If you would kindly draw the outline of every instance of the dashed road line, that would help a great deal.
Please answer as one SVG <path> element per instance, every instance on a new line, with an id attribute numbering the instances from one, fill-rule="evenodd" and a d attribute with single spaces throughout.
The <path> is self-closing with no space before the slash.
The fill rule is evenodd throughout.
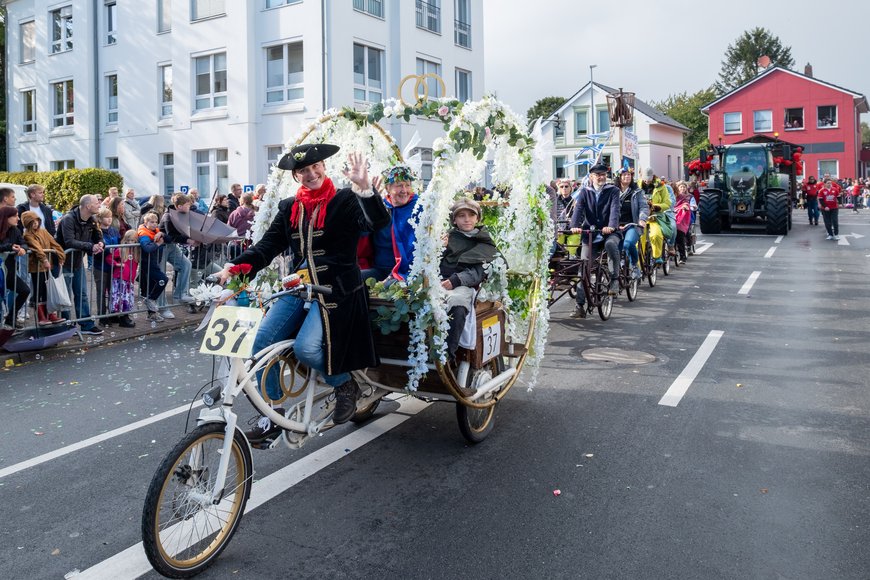
<path id="1" fill-rule="evenodd" d="M 764 258 L 771 258 L 777 248 L 777 246 L 774 246 L 770 248 L 764 256 Z"/>
<path id="2" fill-rule="evenodd" d="M 659 405 L 675 407 L 677 406 L 703 367 L 724 334 L 724 331 L 712 329 L 696 353 L 682 372 L 675 380 L 661 399 Z"/>
<path id="3" fill-rule="evenodd" d="M 738 295 L 748 295 L 752 287 L 757 280 L 761 274 L 761 270 L 752 272 L 747 280 L 738 292 Z"/>
<path id="4" fill-rule="evenodd" d="M 782 239 L 783 241 L 784 236 L 780 235 L 775 239 L 774 243 L 777 244 L 781 243 Z"/>

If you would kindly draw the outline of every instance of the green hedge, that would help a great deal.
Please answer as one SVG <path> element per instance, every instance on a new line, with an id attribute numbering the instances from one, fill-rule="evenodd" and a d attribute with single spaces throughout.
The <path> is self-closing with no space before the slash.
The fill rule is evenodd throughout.
<path id="1" fill-rule="evenodd" d="M 96 168 L 87 168 L 83 169 L 73 169 L 45 172 L 0 172 L 0 182 L 18 184 L 26 186 L 36 183 L 45 186 L 46 203 L 61 211 L 65 211 L 78 204 L 80 197 L 85 194 L 100 194 L 105 197 L 109 188 L 114 186 L 121 189 L 123 185 L 123 179 L 120 174 L 113 171 Z"/>

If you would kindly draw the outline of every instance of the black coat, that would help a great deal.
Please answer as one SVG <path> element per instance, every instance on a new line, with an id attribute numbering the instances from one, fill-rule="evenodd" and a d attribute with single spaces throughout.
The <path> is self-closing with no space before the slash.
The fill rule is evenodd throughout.
<path id="1" fill-rule="evenodd" d="M 277 216 L 261 240 L 231 262 L 235 264 L 246 263 L 252 265 L 252 274 L 269 265 L 273 258 L 289 249 L 292 254 L 295 269 L 305 263 L 312 283 L 331 288 L 332 294 L 328 296 L 317 295 L 322 311 L 327 315 L 322 317 L 324 342 L 326 346 L 326 373 L 332 375 L 378 365 L 379 361 L 374 349 L 368 309 L 368 297 L 357 262 L 357 247 L 361 233 L 375 231 L 389 224 L 390 218 L 382 200 L 377 194 L 364 199 L 346 188 L 338 190 L 328 205 L 324 229 L 314 230 L 300 204 L 300 225 L 295 228 L 289 223 L 295 196 L 280 202 Z"/>
<path id="2" fill-rule="evenodd" d="M 42 225 L 49 233 L 52 237 L 56 237 L 56 230 L 53 215 L 53 209 L 46 204 L 40 202 L 39 207 L 45 217 L 45 221 Z M 30 203 L 29 200 L 16 206 L 20 218 L 22 213 L 30 211 Z M 19 229 L 23 230 L 23 225 L 19 224 Z"/>
<path id="3" fill-rule="evenodd" d="M 93 215 L 86 220 L 82 220 L 79 206 L 76 206 L 63 216 L 59 222 L 59 226 L 56 238 L 59 243 L 64 249 L 75 249 L 64 263 L 64 270 L 69 271 L 81 268 L 83 255 L 92 254 L 93 246 L 102 241 L 102 234 Z"/>

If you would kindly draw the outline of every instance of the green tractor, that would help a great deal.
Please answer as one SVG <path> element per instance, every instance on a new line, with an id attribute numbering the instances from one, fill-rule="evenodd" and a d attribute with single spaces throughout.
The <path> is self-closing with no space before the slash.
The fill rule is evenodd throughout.
<path id="1" fill-rule="evenodd" d="M 746 143 L 714 147 L 713 172 L 706 188 L 700 194 L 698 213 L 701 232 L 705 234 L 717 234 L 739 222 L 750 223 L 763 220 L 768 235 L 786 235 L 791 227 L 791 215 L 796 186 L 796 181 L 793 168 L 791 174 L 778 172 L 774 163 L 772 150 L 776 147 L 782 150 L 783 157 L 791 159 L 790 145 L 769 143 Z M 707 151 L 701 151 L 701 162 L 707 162 Z"/>

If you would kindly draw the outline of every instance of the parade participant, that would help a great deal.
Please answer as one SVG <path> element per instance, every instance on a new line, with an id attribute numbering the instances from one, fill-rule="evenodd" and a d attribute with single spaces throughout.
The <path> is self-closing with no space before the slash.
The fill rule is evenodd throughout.
<path id="1" fill-rule="evenodd" d="M 278 168 L 289 172 L 302 184 L 296 195 L 280 202 L 277 215 L 262 239 L 229 263 L 217 275 L 223 283 L 231 277 L 230 268 L 237 264 L 251 264 L 251 277 L 289 248 L 296 268 L 305 268 L 312 283 L 329 287 L 333 293 L 327 296 L 320 295 L 307 312 L 303 298 L 285 295 L 274 302 L 260 325 L 253 346 L 254 352 L 295 335 L 294 354 L 301 363 L 320 372 L 325 382 L 335 388 L 334 424 L 347 422 L 354 414 L 361 391 L 349 371 L 378 365 L 371 332 L 367 294 L 355 259 L 360 234 L 365 231 L 374 231 L 389 225 L 389 215 L 378 192 L 380 176 L 370 181 L 366 161 L 362 155 L 351 153 L 344 174 L 352 184 L 351 188 L 336 189 L 326 172 L 324 160 L 338 152 L 339 147 L 328 144 L 303 144 L 295 147 L 279 161 Z M 253 443 L 260 444 L 280 434 L 280 429 L 263 416 L 247 435 Z M 273 399 L 282 398 L 277 366 L 265 377 L 258 373 L 260 384 L 264 379 L 266 394 Z"/>
<path id="2" fill-rule="evenodd" d="M 143 297 L 148 314 L 148 319 L 154 322 L 162 322 L 166 319 L 160 314 L 157 299 L 163 294 L 168 280 L 160 265 L 164 246 L 163 232 L 159 231 L 159 218 L 155 212 L 149 212 L 143 216 L 143 223 L 139 228 L 137 234 L 142 254 L 142 274 L 140 278 L 140 292 Z"/>
<path id="3" fill-rule="evenodd" d="M 664 183 L 656 178 L 652 168 L 647 168 L 645 172 L 645 178 L 642 184 L 643 189 L 650 205 L 650 208 L 655 215 L 656 220 L 649 220 L 649 233 L 652 251 L 652 256 L 657 264 L 663 263 L 662 254 L 664 236 L 661 225 L 658 220 L 662 218 L 663 212 L 671 207 L 670 203 L 670 195 Z"/>
<path id="4" fill-rule="evenodd" d="M 637 224 L 633 227 L 621 227 L 624 236 L 623 246 L 628 254 L 632 279 L 638 279 L 642 276 L 638 263 L 639 258 L 638 249 L 638 242 L 648 217 L 648 206 L 646 198 L 642 190 L 634 183 L 632 170 L 628 168 L 621 168 L 618 173 L 618 180 L 617 185 L 620 190 L 620 216 L 619 220 L 620 226 L 630 223 Z"/>
<path id="5" fill-rule="evenodd" d="M 839 240 L 838 207 L 838 190 L 834 187 L 831 178 L 826 178 L 818 194 L 820 204 L 822 208 L 822 212 L 825 228 L 827 232 L 826 240 Z"/>
<path id="6" fill-rule="evenodd" d="M 21 278 L 17 270 L 17 257 L 26 255 L 25 243 L 18 226 L 19 220 L 17 209 L 13 206 L 2 206 L 0 210 L 0 253 L 8 253 L 5 262 L 6 273 L 5 278 L 6 291 L 14 293 L 14 300 L 6 315 L 5 322 L 6 326 L 15 327 L 16 321 L 16 313 L 24 306 L 30 293 L 27 281 Z"/>
<path id="7" fill-rule="evenodd" d="M 56 312 L 47 312 L 46 307 L 47 293 L 46 278 L 56 265 L 61 267 L 65 260 L 64 250 L 42 225 L 40 216 L 36 212 L 26 211 L 20 215 L 24 230 L 24 240 L 30 251 L 28 267 L 31 277 L 31 286 L 34 290 L 37 309 L 37 319 L 39 324 L 51 324 L 61 320 Z M 54 272 L 55 276 L 60 272 Z"/>
<path id="8" fill-rule="evenodd" d="M 380 281 L 389 279 L 396 280 L 405 280 L 410 270 L 416 242 L 414 227 L 410 222 L 415 210 L 418 197 L 413 190 L 412 182 L 417 179 L 409 167 L 400 164 L 383 172 L 383 181 L 386 191 L 385 204 L 391 216 L 391 224 L 373 233 L 370 237 L 373 248 L 373 266 L 362 273 L 363 279 L 374 278 Z"/>
<path id="9" fill-rule="evenodd" d="M 67 258 L 63 270 L 69 292 L 73 300 L 74 311 L 79 323 L 81 334 L 101 335 L 103 331 L 90 317 L 90 306 L 86 273 L 83 263 L 83 257 L 87 255 L 90 259 L 102 253 L 104 246 L 101 232 L 96 221 L 96 215 L 100 208 L 99 200 L 93 195 L 85 195 L 81 197 L 79 205 L 73 208 L 62 217 L 58 225 L 57 241 L 66 250 L 73 250 Z M 69 319 L 69 312 L 65 315 Z"/>
<path id="10" fill-rule="evenodd" d="M 694 198 L 689 191 L 688 184 L 682 180 L 676 183 L 677 193 L 674 206 L 676 222 L 676 246 L 679 253 L 679 261 L 684 264 L 687 260 L 687 236 L 692 220 L 692 214 L 697 205 Z"/>
<path id="11" fill-rule="evenodd" d="M 853 213 L 859 213 L 859 209 L 863 204 L 863 200 L 862 183 L 860 178 L 853 183 L 851 193 L 852 195 Z"/>
<path id="12" fill-rule="evenodd" d="M 820 213 L 819 206 L 818 193 L 821 185 L 817 183 L 815 176 L 809 176 L 803 186 L 803 190 L 805 195 L 806 201 L 805 200 L 810 225 L 818 225 L 819 213 Z"/>
<path id="13" fill-rule="evenodd" d="M 622 239 L 618 231 L 620 208 L 620 191 L 616 186 L 607 183 L 607 168 L 602 162 L 590 167 L 590 185 L 581 187 L 575 206 L 570 225 L 572 233 L 579 234 L 585 229 L 593 227 L 604 236 L 604 248 L 608 256 L 608 261 L 611 277 L 608 293 L 615 296 L 618 289 L 619 250 Z M 585 294 L 578 284 L 576 295 L 576 305 L 571 317 L 576 318 L 585 317 Z M 589 244 L 581 243 L 581 260 L 590 260 L 593 256 L 589 255 Z"/>
<path id="14" fill-rule="evenodd" d="M 450 316 L 450 322 L 447 340 L 447 350 L 450 357 L 455 356 L 468 314 L 472 311 L 475 294 L 474 287 L 479 286 L 485 278 L 484 265 L 492 261 L 497 253 L 495 245 L 485 225 L 477 225 L 482 216 L 479 203 L 470 198 L 461 198 L 451 206 L 451 220 L 454 226 L 448 233 L 445 250 L 441 259 L 440 266 L 441 285 L 447 292 L 447 301 L 446 308 Z"/>

